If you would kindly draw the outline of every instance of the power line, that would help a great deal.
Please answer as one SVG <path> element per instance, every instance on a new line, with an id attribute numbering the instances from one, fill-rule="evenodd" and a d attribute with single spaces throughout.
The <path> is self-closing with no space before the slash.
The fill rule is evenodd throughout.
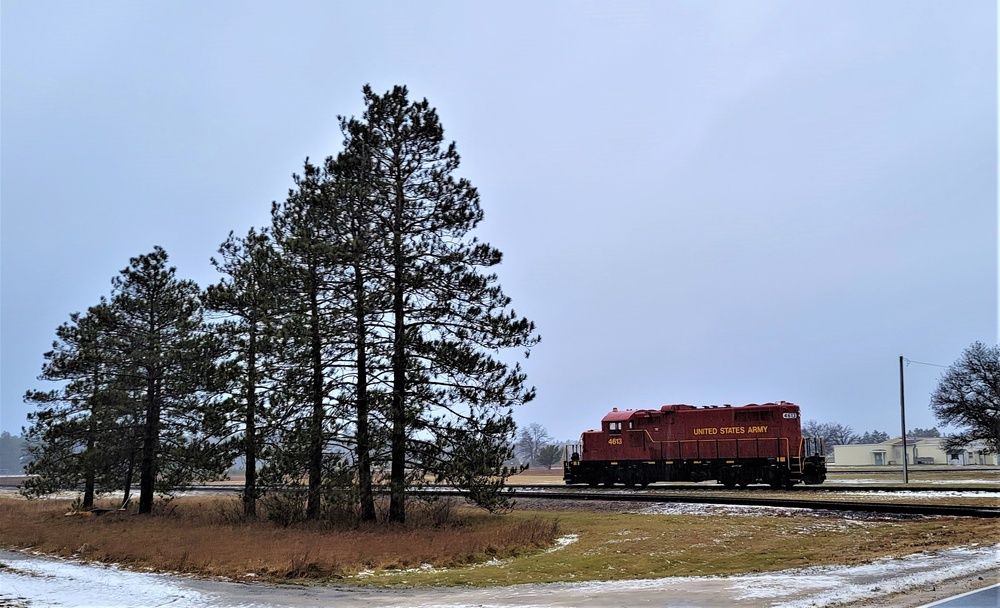
<path id="1" fill-rule="evenodd" d="M 951 366 L 923 362 L 915 361 L 909 359 L 903 358 L 907 365 L 911 364 L 917 364 L 942 368 L 947 368 Z"/>

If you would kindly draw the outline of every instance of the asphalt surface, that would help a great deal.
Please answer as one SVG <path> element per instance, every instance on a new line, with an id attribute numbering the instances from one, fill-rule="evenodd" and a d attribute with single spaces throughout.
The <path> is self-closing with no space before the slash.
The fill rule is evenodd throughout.
<path id="1" fill-rule="evenodd" d="M 961 594 L 929 604 L 924 605 L 922 608 L 995 608 L 1000 607 L 1000 583 L 986 588 Z"/>

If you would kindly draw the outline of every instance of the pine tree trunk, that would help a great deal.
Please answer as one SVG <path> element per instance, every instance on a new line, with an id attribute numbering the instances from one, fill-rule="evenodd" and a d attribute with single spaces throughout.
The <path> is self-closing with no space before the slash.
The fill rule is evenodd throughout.
<path id="1" fill-rule="evenodd" d="M 311 396 L 312 404 L 312 415 L 310 425 L 310 436 L 307 501 L 307 519 L 318 519 L 320 512 L 322 471 L 324 410 L 323 405 L 323 383 L 322 352 L 319 317 L 318 286 L 316 285 L 315 268 L 310 289 L 310 323 L 312 374 Z"/>
<path id="2" fill-rule="evenodd" d="M 256 343 L 257 335 L 256 319 L 251 319 L 248 338 L 246 404 L 245 435 L 245 480 L 243 498 L 244 515 L 248 517 L 255 517 L 257 492 L 256 487 L 256 457 L 257 453 L 256 436 Z"/>
<path id="3" fill-rule="evenodd" d="M 393 377 L 393 387 L 390 413 L 391 423 L 391 439 L 390 452 L 391 460 L 389 521 L 395 523 L 403 523 L 405 519 L 405 475 L 406 453 L 406 419 L 405 406 L 406 384 L 406 354 L 404 312 L 404 264 L 402 248 L 402 218 L 404 201 L 401 186 L 397 183 L 393 245 L 394 277 L 393 312 L 394 316 L 394 342 L 392 359 Z"/>
<path id="4" fill-rule="evenodd" d="M 94 437 L 95 431 L 93 428 L 93 415 L 90 416 L 90 427 L 88 430 L 86 450 L 85 453 L 88 459 L 86 467 L 83 500 L 81 505 L 83 509 L 92 509 L 94 505 L 95 485 L 95 466 L 93 459 L 95 444 Z"/>
<path id="5" fill-rule="evenodd" d="M 160 407 L 157 384 L 154 378 L 150 378 L 147 383 L 148 401 L 143 436 L 143 446 L 140 464 L 140 494 L 138 514 L 148 514 L 152 512 L 155 486 L 156 466 L 156 454 L 158 442 Z"/>
<path id="6" fill-rule="evenodd" d="M 356 264 L 354 279 L 356 327 L 357 369 L 356 395 L 357 413 L 357 434 L 356 438 L 358 469 L 359 497 L 362 521 L 375 521 L 376 518 L 372 482 L 370 434 L 368 425 L 369 409 L 367 378 L 367 355 L 364 292 L 364 277 L 360 268 Z"/>
<path id="7" fill-rule="evenodd" d="M 84 492 L 82 506 L 83 509 L 92 509 L 93 505 L 95 490 L 95 468 L 94 457 L 96 428 L 94 406 L 91 405 L 88 420 L 87 437 L 85 453 L 86 461 L 86 465 L 84 485 Z M 100 377 L 99 373 L 96 369 L 93 374 L 93 380 L 94 392 L 91 396 L 91 403 L 96 403 L 96 387 L 100 385 Z"/>

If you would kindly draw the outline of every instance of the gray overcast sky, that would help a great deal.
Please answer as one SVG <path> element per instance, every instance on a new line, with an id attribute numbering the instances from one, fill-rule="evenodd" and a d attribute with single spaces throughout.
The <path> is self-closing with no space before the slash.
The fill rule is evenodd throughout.
<path id="1" fill-rule="evenodd" d="M 459 172 L 479 188 L 486 217 L 478 234 L 505 252 L 499 278 L 518 312 L 536 321 L 543 340 L 524 365 L 539 398 L 515 412 L 519 423 L 540 422 L 559 440 L 593 427 L 610 408 L 647 408 L 669 403 L 732 404 L 786 400 L 801 404 L 806 418 L 899 433 L 898 357 L 950 365 L 972 341 L 997 342 L 997 4 L 992 0 L 937 1 L 737 2 L 141 2 L 2 1 L 2 30 L 2 392 L 0 428 L 16 433 L 25 422 L 24 390 L 43 386 L 36 379 L 57 326 L 110 292 L 110 280 L 135 256 L 162 245 L 181 275 L 205 286 L 218 278 L 208 262 L 228 233 L 267 224 L 270 202 L 284 197 L 305 157 L 322 158 L 340 150 L 336 115 L 360 115 L 365 82 L 381 93 L 400 83 L 435 106 L 464 160 Z M 934 426 L 927 400 L 942 369 L 914 364 L 905 369 L 909 427 Z"/>

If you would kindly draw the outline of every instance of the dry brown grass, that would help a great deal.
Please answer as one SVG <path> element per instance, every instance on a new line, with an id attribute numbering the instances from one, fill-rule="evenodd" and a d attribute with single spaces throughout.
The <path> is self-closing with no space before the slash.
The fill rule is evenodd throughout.
<path id="1" fill-rule="evenodd" d="M 556 516 L 493 516 L 466 509 L 455 509 L 443 524 L 439 505 L 433 513 L 415 509 L 405 527 L 373 526 L 368 528 L 340 529 L 330 525 L 308 525 L 281 527 L 262 521 L 242 522 L 236 515 L 238 506 L 233 498 L 187 498 L 175 500 L 150 518 L 110 511 L 101 515 L 67 516 L 71 500 L 31 501 L 0 499 L 0 537 L 7 548 L 31 548 L 49 554 L 120 564 L 163 571 L 180 571 L 206 576 L 244 577 L 250 574 L 264 580 L 315 579 L 335 579 L 366 570 L 380 571 L 409 569 L 427 564 L 442 568 L 531 553 L 553 544 L 557 533 Z"/>
<path id="2" fill-rule="evenodd" d="M 329 580 L 358 585 L 505 585 L 533 582 L 611 580 L 776 571 L 792 567 L 860 563 L 886 556 L 898 556 L 956 546 L 1000 544 L 1000 529 L 993 520 L 970 518 L 846 518 L 832 514 L 700 515 L 662 515 L 621 512 L 622 504 L 602 501 L 523 501 L 520 508 L 507 516 L 493 516 L 471 509 L 415 503 L 406 527 L 338 528 L 332 524 L 282 527 L 260 521 L 242 522 L 235 498 L 181 498 L 165 506 L 153 518 L 109 513 L 98 516 L 66 517 L 70 500 L 30 501 L 0 498 L 0 537 L 4 545 L 164 571 L 181 571 L 204 576 L 223 576 L 245 580 Z M 573 541 L 557 549 L 556 536 Z"/>
<path id="3" fill-rule="evenodd" d="M 551 469 L 541 468 L 530 468 L 513 476 L 508 479 L 508 483 L 512 485 L 558 485 L 565 486 L 563 478 L 563 469 L 561 463 Z"/>

